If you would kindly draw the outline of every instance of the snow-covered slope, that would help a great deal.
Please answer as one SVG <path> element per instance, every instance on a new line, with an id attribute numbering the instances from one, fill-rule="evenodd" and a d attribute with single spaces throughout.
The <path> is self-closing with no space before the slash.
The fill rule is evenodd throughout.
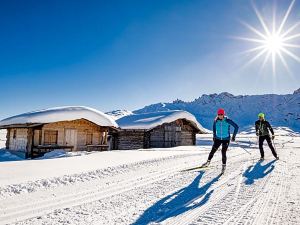
<path id="1" fill-rule="evenodd" d="M 133 114 L 132 111 L 126 110 L 116 110 L 108 112 L 104 113 L 110 116 L 114 119 L 117 120 L 125 116 L 131 115 Z"/>
<path id="2" fill-rule="evenodd" d="M 261 225 L 270 224 L 296 225 L 300 224 L 300 153 L 299 148 L 300 136 L 287 129 L 276 130 L 275 142 L 280 159 L 276 161 L 267 147 L 265 151 L 265 162 L 258 161 L 260 156 L 255 135 L 251 130 L 237 136 L 237 142 L 231 142 L 227 155 L 228 161 L 225 175 L 219 176 L 222 164 L 220 151 L 216 153 L 208 169 L 202 170 L 184 171 L 206 161 L 211 145 L 212 135 L 199 135 L 198 140 L 201 146 L 185 146 L 161 150 L 160 149 L 139 151 L 111 151 L 74 157 L 38 160 L 28 160 L 0 163 L 0 224 L 31 225 L 49 224 L 54 225 L 66 224 L 83 225 L 113 224 L 124 225 L 130 224 L 135 225 L 158 224 L 182 225 L 189 224 L 201 225 L 208 224 L 257 224 Z"/>
<path id="3" fill-rule="evenodd" d="M 275 126 L 282 126 L 289 127 L 300 132 L 300 88 L 292 94 L 282 95 L 269 94 L 265 95 L 249 95 L 241 96 L 243 95 L 235 96 L 226 92 L 218 94 L 203 95 L 191 102 L 185 102 L 180 100 L 176 100 L 171 103 L 161 103 L 150 105 L 138 110 L 133 111 L 133 113 L 143 113 L 172 110 L 184 110 L 192 113 L 205 128 L 212 129 L 212 122 L 215 117 L 217 109 L 221 107 L 225 109 L 228 116 L 237 122 L 242 129 L 252 126 L 257 118 L 257 114 L 263 111 L 266 115 L 266 119 L 270 121 Z"/>
<path id="4" fill-rule="evenodd" d="M 48 123 L 69 120 L 86 119 L 92 122 L 101 126 L 107 126 L 118 127 L 113 118 L 97 110 L 88 107 L 80 106 L 68 106 L 64 107 L 58 107 L 35 111 L 30 112 L 11 117 L 0 121 L 0 126 L 15 124 L 36 123 Z"/>
<path id="5" fill-rule="evenodd" d="M 192 114 L 185 111 L 178 110 L 175 110 L 171 111 L 166 111 L 147 113 L 139 114 L 135 114 L 123 117 L 116 121 L 120 127 L 120 128 L 125 129 L 144 129 L 148 130 L 165 123 L 169 123 L 177 120 L 178 119 L 184 119 L 188 120 L 192 123 L 193 123 L 196 128 L 203 133 L 206 133 L 206 130 L 203 128 Z"/>

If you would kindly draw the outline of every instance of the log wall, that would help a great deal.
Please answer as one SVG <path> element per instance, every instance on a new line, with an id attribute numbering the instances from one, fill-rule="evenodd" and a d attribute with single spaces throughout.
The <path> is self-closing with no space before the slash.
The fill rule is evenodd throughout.
<path id="1" fill-rule="evenodd" d="M 140 149 L 145 148 L 145 131 L 143 130 L 122 130 L 118 132 L 117 139 L 117 147 L 120 151 L 121 150 Z"/>

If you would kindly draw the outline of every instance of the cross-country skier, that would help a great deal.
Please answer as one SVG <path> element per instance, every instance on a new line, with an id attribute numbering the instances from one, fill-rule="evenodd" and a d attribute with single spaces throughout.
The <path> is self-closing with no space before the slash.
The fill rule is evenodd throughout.
<path id="1" fill-rule="evenodd" d="M 228 148 L 230 141 L 230 127 L 233 126 L 234 130 L 233 135 L 231 139 L 233 141 L 235 141 L 235 138 L 238 131 L 238 125 L 230 119 L 225 116 L 225 110 L 221 108 L 217 112 L 217 116 L 214 121 L 213 126 L 213 141 L 214 141 L 211 152 L 209 154 L 207 162 L 202 165 L 202 167 L 207 167 L 210 163 L 210 162 L 218 148 L 222 145 L 222 151 L 221 149 L 222 155 L 222 175 L 225 171 L 227 158 L 226 156 L 226 152 Z"/>
<path id="2" fill-rule="evenodd" d="M 259 121 L 258 119 L 255 123 L 256 134 L 259 138 L 259 146 L 261 157 L 260 161 L 261 160 L 264 160 L 264 155 L 263 144 L 265 140 L 267 141 L 268 145 L 271 150 L 274 157 L 278 160 L 279 158 L 272 144 L 271 138 L 272 138 L 273 141 L 275 137 L 274 132 L 269 122 L 265 120 L 265 116 L 264 113 L 259 113 L 258 115 Z M 270 138 L 269 130 L 271 131 L 272 137 L 271 136 Z"/>

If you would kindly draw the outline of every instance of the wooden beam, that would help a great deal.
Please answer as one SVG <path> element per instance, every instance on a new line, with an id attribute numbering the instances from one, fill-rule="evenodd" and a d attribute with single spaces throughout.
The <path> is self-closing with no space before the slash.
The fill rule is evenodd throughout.
<path id="1" fill-rule="evenodd" d="M 33 141 L 34 135 L 33 128 L 28 128 L 27 133 L 27 139 L 26 154 L 25 153 L 26 157 L 27 158 L 32 157 L 32 155 Z"/>
<path id="2" fill-rule="evenodd" d="M 10 132 L 12 130 L 9 128 L 7 129 L 6 140 L 6 149 L 9 149 L 10 136 Z"/>

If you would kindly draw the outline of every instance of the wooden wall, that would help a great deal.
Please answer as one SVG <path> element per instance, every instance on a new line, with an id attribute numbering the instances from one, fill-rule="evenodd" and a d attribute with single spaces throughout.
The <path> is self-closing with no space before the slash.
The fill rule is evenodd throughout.
<path id="1" fill-rule="evenodd" d="M 101 127 L 95 124 L 83 119 L 79 119 L 81 120 L 65 121 L 46 124 L 45 124 L 42 129 L 41 143 L 43 144 L 45 140 L 45 130 L 56 130 L 58 131 L 58 135 L 57 144 L 60 145 L 72 145 L 72 143 L 67 143 L 66 140 L 66 133 L 68 129 L 73 129 L 75 133 L 76 138 L 75 143 L 74 150 L 86 150 L 87 138 L 87 134 L 90 133 L 92 134 L 92 145 L 96 145 L 107 144 L 107 142 L 108 128 Z M 36 141 L 37 134 L 34 140 L 37 144 L 37 139 Z"/>
<path id="2" fill-rule="evenodd" d="M 195 145 L 196 133 L 196 131 L 194 127 L 188 121 L 184 120 L 176 120 L 176 121 L 159 126 L 149 131 L 150 135 L 150 145 L 149 143 L 150 148 L 158 148 L 169 147 L 182 146 Z"/>
<path id="3" fill-rule="evenodd" d="M 15 129 L 10 129 L 9 140 L 9 150 L 16 151 L 26 152 L 27 142 L 28 140 L 27 135 L 28 129 L 26 128 L 17 128 Z"/>
<path id="4" fill-rule="evenodd" d="M 32 136 L 30 136 L 32 133 L 32 129 L 30 128 L 8 128 L 7 131 L 6 149 L 12 153 L 13 153 L 23 158 L 27 158 L 28 156 L 29 149 L 31 148 L 31 144 Z M 29 136 L 31 139 L 31 140 L 28 138 Z"/>
<path id="5" fill-rule="evenodd" d="M 145 148 L 145 131 L 143 130 L 122 130 L 118 132 L 117 139 L 117 147 L 120 151 L 121 150 L 140 149 Z"/>
<path id="6" fill-rule="evenodd" d="M 196 145 L 196 135 L 197 131 L 195 129 L 191 124 L 191 123 L 185 120 L 181 120 L 180 123 L 181 129 L 182 127 L 181 136 L 181 146 L 185 146 Z"/>
<path id="7" fill-rule="evenodd" d="M 188 146 L 195 145 L 195 140 L 196 134 L 192 132 L 188 131 L 182 131 L 181 134 L 181 146 Z"/>

